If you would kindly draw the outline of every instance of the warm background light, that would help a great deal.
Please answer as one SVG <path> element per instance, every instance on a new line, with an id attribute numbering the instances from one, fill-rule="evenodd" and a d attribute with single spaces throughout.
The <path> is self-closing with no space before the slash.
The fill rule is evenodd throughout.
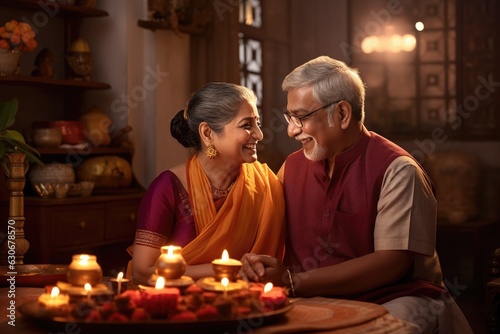
<path id="1" fill-rule="evenodd" d="M 415 27 L 417 30 L 418 31 L 423 31 L 424 29 L 424 24 L 421 22 L 419 21 L 415 23 Z"/>
<path id="2" fill-rule="evenodd" d="M 388 52 L 393 53 L 406 52 L 410 52 L 414 50 L 416 45 L 416 40 L 414 36 L 410 34 L 406 34 L 402 36 L 398 34 L 394 34 L 387 36 L 388 35 L 378 36 L 369 36 L 364 39 L 361 44 L 361 48 L 364 53 L 369 54 L 375 52 Z"/>

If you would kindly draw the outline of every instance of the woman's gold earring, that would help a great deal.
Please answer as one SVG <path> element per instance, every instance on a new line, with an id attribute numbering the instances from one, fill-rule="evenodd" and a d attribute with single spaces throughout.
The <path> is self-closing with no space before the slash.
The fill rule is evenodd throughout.
<path id="1" fill-rule="evenodd" d="M 206 152 L 206 156 L 210 159 L 215 159 L 216 155 L 217 157 L 218 152 L 215 147 L 211 144 L 207 147 Z"/>

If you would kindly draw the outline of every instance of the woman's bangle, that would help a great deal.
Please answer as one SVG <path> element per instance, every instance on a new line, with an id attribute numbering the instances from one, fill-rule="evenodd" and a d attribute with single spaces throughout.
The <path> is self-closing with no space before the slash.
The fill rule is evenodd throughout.
<path id="1" fill-rule="evenodd" d="M 292 297 L 293 297 L 297 296 L 295 295 L 295 291 L 293 282 L 291 273 L 290 269 L 287 268 L 286 271 L 287 271 L 290 284 L 291 291 L 292 293 Z"/>

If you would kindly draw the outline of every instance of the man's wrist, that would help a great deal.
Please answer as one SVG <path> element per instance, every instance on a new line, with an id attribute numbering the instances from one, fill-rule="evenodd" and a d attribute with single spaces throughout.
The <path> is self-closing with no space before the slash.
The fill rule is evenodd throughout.
<path id="1" fill-rule="evenodd" d="M 286 270 L 288 275 L 289 282 L 289 286 L 291 293 L 292 297 L 296 297 L 295 287 L 293 281 L 293 276 L 291 271 L 288 267 Z"/>

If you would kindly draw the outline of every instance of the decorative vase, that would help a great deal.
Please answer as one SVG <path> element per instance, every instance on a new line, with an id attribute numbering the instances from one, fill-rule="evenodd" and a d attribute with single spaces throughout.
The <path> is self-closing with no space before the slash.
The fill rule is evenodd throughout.
<path id="1" fill-rule="evenodd" d="M 10 75 L 14 74 L 18 66 L 20 57 L 22 52 L 16 49 L 12 50 L 6 49 L 1 49 L 0 47 L 0 75 Z"/>

